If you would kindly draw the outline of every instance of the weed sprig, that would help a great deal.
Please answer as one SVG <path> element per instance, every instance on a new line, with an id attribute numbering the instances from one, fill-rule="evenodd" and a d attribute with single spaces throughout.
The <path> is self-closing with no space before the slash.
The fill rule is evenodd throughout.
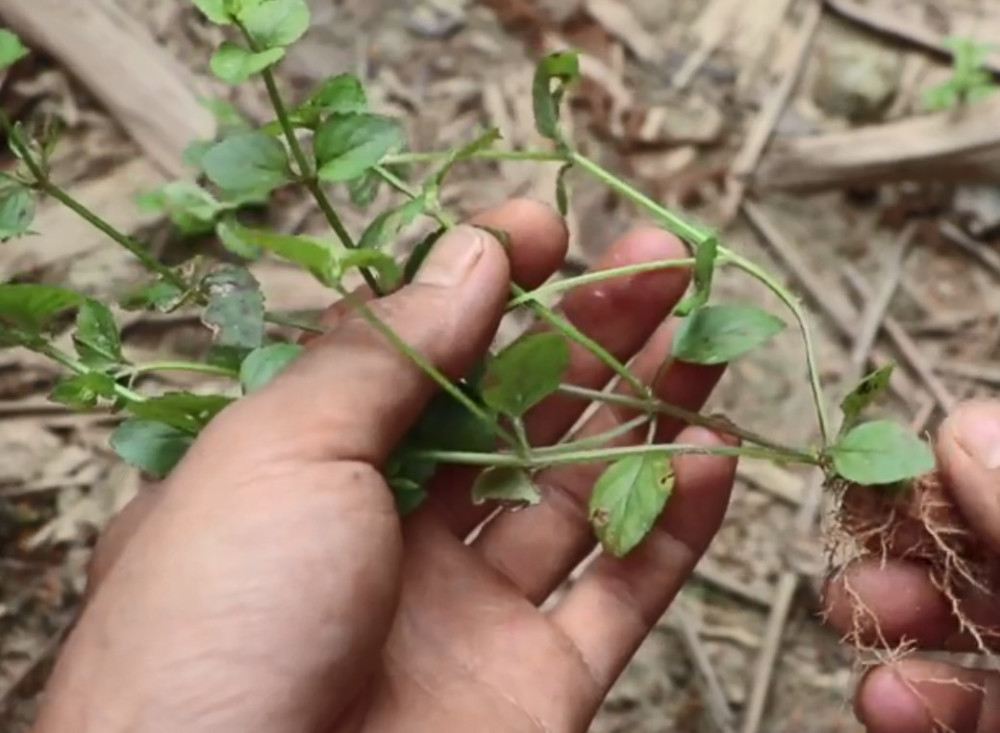
<path id="1" fill-rule="evenodd" d="M 561 166 L 555 198 L 564 214 L 569 197 L 565 173 L 574 169 L 597 179 L 687 243 L 691 256 L 595 272 L 525 290 L 513 285 L 507 310 L 528 309 L 551 330 L 520 337 L 498 353 L 490 353 L 471 374 L 455 383 L 436 370 L 359 300 L 349 304 L 441 386 L 441 391 L 383 469 L 404 514 L 422 503 L 426 482 L 440 464 L 461 464 L 483 468 L 470 499 L 533 504 L 541 500 L 532 477 L 550 466 L 587 462 L 607 462 L 590 500 L 590 518 L 605 549 L 621 556 L 639 544 L 669 500 L 674 481 L 670 458 L 679 454 L 708 453 L 821 466 L 828 476 L 866 485 L 894 485 L 933 468 L 933 455 L 923 441 L 892 421 L 861 421 L 862 414 L 887 385 L 891 366 L 871 374 L 842 400 L 843 428 L 832 435 L 812 336 L 802 304 L 775 276 L 721 243 L 716 233 L 663 206 L 576 149 L 559 124 L 565 95 L 580 73 L 575 52 L 549 54 L 537 64 L 532 91 L 536 128 L 550 143 L 549 150 L 498 150 L 499 132 L 491 128 L 463 146 L 443 151 L 409 151 L 401 123 L 371 110 L 362 82 L 348 73 L 325 79 L 301 104 L 287 104 L 272 71 L 311 24 L 305 0 L 192 0 L 208 20 L 233 31 L 212 57 L 211 70 L 233 85 L 261 76 L 274 110 L 274 120 L 255 128 L 229 113 L 215 140 L 193 142 L 185 154 L 193 173 L 142 196 L 141 205 L 164 213 L 182 234 L 212 233 L 235 256 L 249 263 L 267 253 L 302 267 L 325 286 L 351 300 L 343 278 L 357 270 L 378 296 L 405 286 L 440 236 L 455 223 L 439 202 L 439 189 L 454 166 L 471 159 L 549 162 Z M 126 356 L 119 327 L 107 303 L 63 287 L 26 283 L 0 284 L 0 347 L 23 347 L 48 356 L 66 369 L 50 398 L 77 410 L 108 409 L 128 415 L 111 436 L 111 445 L 124 460 L 157 477 L 168 474 L 209 421 L 237 399 L 264 386 L 301 353 L 302 347 L 268 336 L 267 322 L 317 329 L 268 311 L 261 288 L 247 267 L 195 257 L 175 268 L 158 261 L 143 244 L 119 232 L 51 181 L 48 163 L 55 137 L 44 127 L 34 135 L 5 118 L 1 121 L 20 166 L 0 179 L 0 239 L 30 235 L 37 199 L 48 196 L 64 204 L 138 258 L 152 277 L 117 300 L 120 307 L 165 312 L 197 306 L 214 339 L 203 362 L 163 361 L 136 365 Z M 672 361 L 711 365 L 727 363 L 766 343 L 787 326 L 779 317 L 747 304 L 711 303 L 713 276 L 719 267 L 735 267 L 773 292 L 788 308 L 802 334 L 820 441 L 816 446 L 787 446 L 724 419 L 695 413 L 660 401 L 627 367 L 545 303 L 551 296 L 607 278 L 675 267 L 693 268 L 692 290 L 673 310 L 679 322 L 669 355 Z M 541 448 L 529 446 L 522 427 L 525 414 L 555 392 L 584 401 L 622 405 L 638 413 L 633 421 L 603 435 Z M 290 186 L 304 186 L 328 221 L 333 237 L 294 235 L 246 226 L 239 217 L 246 204 L 266 202 L 275 190 Z M 655 422 L 662 415 L 740 436 L 740 448 L 655 443 L 609 448 L 605 443 L 626 431 Z M 227 394 L 207 395 L 180 392 L 149 396 L 136 387 L 140 374 L 186 369 L 232 380 Z M 589 350 L 632 389 L 632 395 L 584 389 L 564 383 L 571 341 Z M 374 215 L 365 230 L 351 234 L 325 192 L 329 186 L 345 186 L 354 205 L 367 209 L 384 185 L 400 194 L 394 205 Z M 434 221 L 434 230 L 401 262 L 392 254 L 389 244 L 421 216 Z M 0 66 L 10 66 L 26 53 L 16 35 L 0 32 Z M 68 312 L 75 314 L 72 354 L 59 349 L 52 340 Z M 420 179 L 417 166 L 431 167 Z"/>

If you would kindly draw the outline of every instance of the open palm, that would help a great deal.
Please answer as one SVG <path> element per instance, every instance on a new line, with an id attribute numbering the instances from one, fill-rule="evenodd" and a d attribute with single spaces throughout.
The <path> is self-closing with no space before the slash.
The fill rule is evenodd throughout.
<path id="1" fill-rule="evenodd" d="M 550 469 L 537 476 L 545 500 L 527 510 L 495 514 L 467 499 L 472 472 L 451 468 L 436 477 L 426 505 L 401 523 L 377 469 L 434 393 L 429 379 L 341 305 L 328 311 L 329 333 L 310 342 L 306 353 L 267 387 L 219 415 L 168 481 L 144 493 L 112 524 L 95 553 L 87 606 L 57 665 L 37 733 L 61 731 L 351 731 L 586 730 L 609 687 L 678 591 L 717 529 L 728 501 L 734 463 L 723 458 L 689 455 L 674 460 L 677 483 L 670 505 L 649 539 L 622 561 L 599 554 L 565 596 L 549 608 L 541 605 L 596 547 L 586 516 L 586 498 L 602 466 L 592 464 Z M 497 328 L 511 277 L 529 288 L 545 280 L 564 257 L 567 237 L 561 220 L 539 204 L 516 200 L 477 217 L 476 223 L 504 229 L 512 236 L 508 252 L 479 230 L 461 228 L 440 243 L 415 283 L 372 307 L 404 339 L 452 377 L 461 374 L 485 351 Z M 687 272 L 667 270 L 607 281 L 573 291 L 561 306 L 564 316 L 651 382 L 669 350 L 671 323 L 663 321 L 687 285 Z M 681 243 L 656 228 L 636 228 L 610 248 L 599 268 L 684 256 Z M 526 430 L 536 446 L 555 442 L 579 420 L 586 403 L 562 395 L 551 397 L 527 415 Z M 722 371 L 674 363 L 655 386 L 663 400 L 698 409 Z M 575 348 L 566 382 L 601 389 L 613 375 L 589 353 Z M 583 427 L 584 434 L 603 433 L 633 416 L 605 405 Z M 700 428 L 685 428 L 683 443 L 717 444 L 725 439 Z M 657 440 L 673 440 L 684 426 L 663 419 Z M 645 430 L 618 441 L 644 440 Z"/>

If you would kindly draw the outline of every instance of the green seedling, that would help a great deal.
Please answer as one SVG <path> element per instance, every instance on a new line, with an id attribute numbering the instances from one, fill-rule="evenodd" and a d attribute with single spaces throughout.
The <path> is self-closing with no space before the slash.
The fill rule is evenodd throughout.
<path id="1" fill-rule="evenodd" d="M 0 239 L 29 235 L 37 200 L 43 197 L 59 201 L 134 255 L 149 271 L 149 280 L 119 298 L 118 307 L 163 312 L 196 307 L 214 342 L 204 361 L 132 363 L 110 304 L 61 287 L 19 283 L 0 284 L 0 347 L 23 347 L 51 358 L 66 370 L 50 397 L 74 410 L 110 409 L 125 418 L 110 438 L 111 446 L 125 461 L 158 478 L 170 472 L 211 419 L 243 396 L 266 387 L 303 349 L 271 337 L 268 323 L 318 330 L 269 311 L 267 295 L 247 268 L 249 260 L 274 256 L 298 266 L 338 295 L 439 385 L 440 392 L 382 469 L 404 515 L 418 507 L 438 466 L 456 464 L 482 468 L 469 501 L 527 505 L 543 500 L 533 480 L 538 470 L 592 461 L 604 465 L 588 506 L 594 532 L 608 552 L 625 556 L 642 541 L 670 500 L 674 484 L 672 457 L 692 453 L 744 456 L 821 467 L 830 481 L 885 488 L 919 476 L 935 466 L 928 444 L 892 422 L 864 422 L 862 414 L 888 383 L 887 369 L 869 376 L 843 400 L 844 428 L 834 433 L 827 413 L 811 331 L 799 299 L 773 275 L 722 243 L 716 233 L 661 205 L 578 150 L 561 123 L 564 104 L 580 72 L 576 53 L 568 50 L 544 57 L 537 66 L 532 92 L 537 131 L 549 142 L 543 150 L 498 149 L 499 131 L 491 130 L 453 150 L 411 151 L 401 123 L 370 108 L 362 81 L 346 73 L 325 80 L 298 105 L 289 105 L 275 81 L 274 68 L 310 26 L 305 0 L 192 0 L 208 21 L 226 27 L 229 36 L 212 57 L 211 70 L 232 85 L 262 79 L 275 117 L 255 128 L 225 108 L 217 111 L 227 121 L 214 141 L 193 141 L 186 156 L 196 173 L 141 196 L 141 206 L 163 213 L 182 234 L 214 234 L 232 255 L 225 264 L 200 255 L 175 267 L 159 261 L 144 244 L 115 229 L 51 181 L 47 163 L 50 141 L 31 138 L 22 125 L 1 120 L 19 166 L 0 181 Z M 457 381 L 445 377 L 346 290 L 345 276 L 359 272 L 379 297 L 407 284 L 439 236 L 455 224 L 437 195 L 451 169 L 471 159 L 547 161 L 560 168 L 555 198 L 564 212 L 570 199 L 564 175 L 571 170 L 606 185 L 689 245 L 690 257 L 616 268 L 549 283 L 530 291 L 512 286 L 507 310 L 526 309 L 548 327 L 487 356 L 474 372 Z M 554 295 L 607 278 L 677 267 L 693 268 L 692 289 L 674 311 L 679 320 L 670 360 L 708 366 L 728 363 L 763 345 L 787 327 L 786 320 L 748 305 L 713 302 L 712 277 L 722 267 L 738 270 L 777 295 L 802 334 L 819 442 L 812 446 L 787 446 L 720 417 L 703 415 L 661 401 L 626 366 L 546 304 Z M 617 405 L 635 413 L 631 422 L 606 434 L 536 448 L 525 438 L 524 416 L 557 393 L 562 397 Z M 275 190 L 303 186 L 329 223 L 329 236 L 305 236 L 248 227 L 239 218 L 246 204 L 265 202 Z M 641 444 L 614 448 L 613 438 L 649 426 L 663 415 L 737 435 L 742 445 L 710 447 L 656 442 L 652 436 Z M 219 395 L 142 394 L 140 374 L 185 369 L 230 379 L 232 387 Z M 581 389 L 565 383 L 571 343 L 609 366 L 632 394 Z M 388 188 L 398 197 L 360 232 L 349 232 L 327 194 L 332 187 L 342 187 L 356 206 L 366 211 L 378 190 Z M 433 222 L 434 230 L 402 262 L 389 247 L 398 234 L 422 217 Z M 15 35 L 0 32 L 0 63 L 10 66 L 25 53 Z M 54 337 L 70 324 L 73 352 L 58 347 Z"/>
<path id="2" fill-rule="evenodd" d="M 990 72 L 985 67 L 985 59 L 992 49 L 992 44 L 981 44 L 964 37 L 950 37 L 943 43 L 953 53 L 953 68 L 951 76 L 944 82 L 926 91 L 924 98 L 925 107 L 930 110 L 938 111 L 952 109 L 962 109 L 966 104 L 986 98 L 995 92 L 997 87 Z"/>

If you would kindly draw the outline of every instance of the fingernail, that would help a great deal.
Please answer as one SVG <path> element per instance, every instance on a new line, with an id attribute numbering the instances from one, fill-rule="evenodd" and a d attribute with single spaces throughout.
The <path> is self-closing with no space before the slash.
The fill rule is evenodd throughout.
<path id="1" fill-rule="evenodd" d="M 993 409 L 983 409 L 973 411 L 962 417 L 956 429 L 956 439 L 959 444 L 975 461 L 988 470 L 1000 469 L 1000 411 Z"/>
<path id="2" fill-rule="evenodd" d="M 414 283 L 443 287 L 453 287 L 461 283 L 475 267 L 483 254 L 485 245 L 484 236 L 478 229 L 467 226 L 459 226 L 451 230 L 435 243 L 427 257 L 414 277 Z"/>

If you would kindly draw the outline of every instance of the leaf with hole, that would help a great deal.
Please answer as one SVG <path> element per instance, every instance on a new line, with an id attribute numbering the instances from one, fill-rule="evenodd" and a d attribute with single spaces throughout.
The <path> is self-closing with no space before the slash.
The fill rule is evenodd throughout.
<path id="1" fill-rule="evenodd" d="M 88 298 L 81 305 L 77 313 L 76 328 L 73 338 L 74 347 L 82 362 L 93 369 L 105 369 L 116 366 L 123 361 L 122 344 L 119 328 L 109 308 L 102 302 Z"/>
<path id="2" fill-rule="evenodd" d="M 83 374 L 74 375 L 58 381 L 50 393 L 49 398 L 54 402 L 65 405 L 73 409 L 82 410 L 90 409 L 98 406 L 102 399 L 109 399 L 115 397 L 115 383 L 113 378 L 109 375 L 98 372 L 90 372 Z"/>
<path id="3" fill-rule="evenodd" d="M 491 501 L 496 501 L 506 505 L 537 505 L 541 500 L 541 495 L 530 474 L 524 469 L 512 467 L 498 466 L 488 468 L 481 473 L 474 482 L 471 493 L 473 503 L 479 505 Z"/>
<path id="4" fill-rule="evenodd" d="M 12 238 L 28 234 L 35 216 L 36 206 L 36 197 L 33 191 L 22 185 L 16 184 L 4 185 L 0 192 L 0 241 L 5 241 Z"/>
<path id="5" fill-rule="evenodd" d="M 342 182 L 356 179 L 379 164 L 384 157 L 405 143 L 403 129 L 395 119 L 379 115 L 366 113 L 338 113 L 330 116 L 320 124 L 316 131 L 313 144 L 319 170 L 318 175 L 321 180 L 332 182 Z"/>
<path id="6" fill-rule="evenodd" d="M 618 557 L 626 555 L 644 539 L 662 512 L 674 489 L 675 477 L 668 455 L 648 453 L 624 457 L 609 465 L 595 483 L 589 502 L 589 517 L 595 531 L 605 550 Z"/>
<path id="7" fill-rule="evenodd" d="M 550 332 L 525 335 L 516 340 L 489 362 L 483 380 L 482 395 L 485 403 L 498 411 L 514 417 L 519 417 L 558 389 L 564 374 L 569 365 L 570 354 L 567 342 L 560 334 Z"/>
<path id="8" fill-rule="evenodd" d="M 718 250 L 718 240 L 716 236 L 711 236 L 700 244 L 695 253 L 695 263 L 693 275 L 693 292 L 682 300 L 674 309 L 674 315 L 678 317 L 685 317 L 705 305 L 710 297 Z"/>
<path id="9" fill-rule="evenodd" d="M 213 54 L 210 60 L 210 69 L 217 78 L 230 84 L 240 84 L 246 81 L 251 77 L 279 62 L 285 56 L 285 50 L 279 47 L 271 48 L 258 52 L 253 52 L 237 44 L 230 42 L 224 42 Z"/>
<path id="10" fill-rule="evenodd" d="M 887 364 L 869 374 L 843 398 L 840 405 L 843 415 L 843 428 L 841 432 L 845 432 L 861 415 L 888 387 L 895 364 Z"/>
<path id="11" fill-rule="evenodd" d="M 265 315 L 264 298 L 258 282 L 247 269 L 237 266 L 223 266 L 206 277 L 202 283 L 202 289 L 208 300 L 202 319 L 215 333 L 215 343 L 220 346 L 237 347 L 255 349 L 263 343 L 265 327 Z"/>
<path id="12" fill-rule="evenodd" d="M 929 445 L 904 427 L 892 421 L 880 420 L 860 424 L 841 437 L 829 450 L 835 471 L 843 478 L 861 485 L 876 485 L 893 484 L 906 479 L 916 477 L 933 469 L 936 464 L 934 452 Z"/>
<path id="13" fill-rule="evenodd" d="M 305 268 L 320 282 L 329 287 L 335 287 L 339 282 L 341 275 L 339 260 L 345 249 L 337 243 L 298 235 L 288 235 L 236 226 L 233 230 L 242 240 L 251 245 L 271 252 L 280 257 Z"/>
<path id="14" fill-rule="evenodd" d="M 266 49 L 275 49 L 291 45 L 301 38 L 308 31 L 310 24 L 310 11 L 306 0 L 264 0 L 242 10 L 238 15 L 239 20 L 257 46 Z"/>
<path id="15" fill-rule="evenodd" d="M 29 51 L 24 45 L 17 35 L 7 29 L 0 29 L 0 69 L 6 69 L 27 55 Z"/>
<path id="16" fill-rule="evenodd" d="M 25 283 L 0 284 L 0 344 L 7 345 L 19 343 L 36 338 L 48 332 L 60 316 L 72 309 L 78 307 L 83 300 L 82 296 L 75 292 L 67 289 L 48 285 Z"/>
<path id="17" fill-rule="evenodd" d="M 162 478 L 168 475 L 181 460 L 195 440 L 193 435 L 166 424 L 152 420 L 138 419 L 131 419 L 123 422 L 114 430 L 110 438 L 110 444 L 115 453 L 127 463 L 157 478 Z"/>
<path id="18" fill-rule="evenodd" d="M 301 354 L 304 349 L 301 345 L 288 343 L 277 343 L 258 348 L 251 352 L 240 366 L 240 380 L 244 394 L 249 394 L 263 387 L 281 372 L 284 368 Z"/>
<path id="19" fill-rule="evenodd" d="M 568 51 L 551 54 L 543 58 L 536 67 L 532 87 L 533 108 L 536 128 L 542 136 L 560 143 L 564 143 L 559 127 L 560 107 L 567 87 L 579 77 L 579 61 L 577 52 Z"/>
<path id="20" fill-rule="evenodd" d="M 217 186 L 227 192 L 240 193 L 269 191 L 288 182 L 291 177 L 286 152 L 282 143 L 273 137 L 259 132 L 237 134 L 213 145 L 202 157 L 201 163 L 207 177 Z"/>
<path id="21" fill-rule="evenodd" d="M 675 332 L 672 348 L 672 356 L 678 360 L 696 364 L 711 365 L 724 364 L 762 345 L 785 328 L 785 324 L 778 318 L 756 307 L 744 305 L 716 305 L 702 307 L 680 322 Z"/>

